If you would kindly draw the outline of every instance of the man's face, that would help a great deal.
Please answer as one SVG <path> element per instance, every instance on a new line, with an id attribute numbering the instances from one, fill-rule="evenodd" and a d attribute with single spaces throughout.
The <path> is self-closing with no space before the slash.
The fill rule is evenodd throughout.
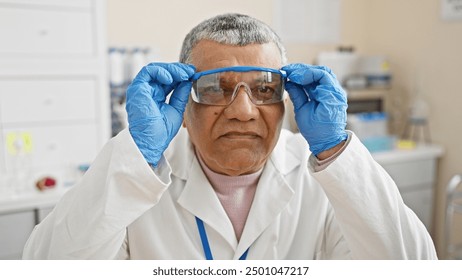
<path id="1" fill-rule="evenodd" d="M 218 106 L 198 104 L 190 99 L 185 112 L 184 124 L 198 153 L 210 169 L 218 173 L 234 176 L 256 172 L 263 167 L 278 139 L 284 113 L 284 102 L 267 105 L 257 105 L 253 104 L 244 88 L 240 87 L 236 97 L 232 103 L 226 106 Z M 218 68 L 234 66 L 257 66 L 278 69 L 282 67 L 281 56 L 277 47 L 274 43 L 262 44 L 255 44 L 244 46 L 232 46 L 220 44 L 212 41 L 204 40 L 196 45 L 192 52 L 192 61 L 198 72 Z"/>

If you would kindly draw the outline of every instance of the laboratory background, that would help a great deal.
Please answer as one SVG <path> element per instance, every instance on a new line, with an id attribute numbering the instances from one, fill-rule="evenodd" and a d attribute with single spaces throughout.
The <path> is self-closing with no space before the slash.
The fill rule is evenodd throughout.
<path id="1" fill-rule="evenodd" d="M 420 218 L 432 235 L 440 259 L 462 259 L 462 85 L 462 0 L 236 0 L 232 1 L 218 0 L 130 0 L 0 0 L 0 259 L 20 259 L 24 245 L 34 226 L 46 217 L 62 195 L 80 180 L 103 145 L 126 126 L 125 89 L 142 66 L 153 61 L 177 62 L 183 38 L 191 28 L 203 20 L 221 13 L 236 12 L 251 15 L 271 25 L 280 35 L 286 47 L 289 61 L 325 65 L 332 68 L 348 94 L 348 129 L 354 131 L 379 163 L 386 169 L 397 184 L 405 202 Z M 288 129 L 297 131 L 289 101 L 284 126 Z"/>

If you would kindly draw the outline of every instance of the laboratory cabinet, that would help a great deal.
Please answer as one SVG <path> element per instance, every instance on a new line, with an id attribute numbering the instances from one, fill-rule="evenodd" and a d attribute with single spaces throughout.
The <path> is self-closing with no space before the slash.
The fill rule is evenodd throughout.
<path id="1" fill-rule="evenodd" d="M 32 231 L 35 225 L 41 222 L 51 211 L 61 197 L 67 190 L 63 188 L 40 193 L 30 193 L 26 195 L 5 198 L 0 196 L 0 259 L 21 259 L 24 246 Z"/>
<path id="2" fill-rule="evenodd" d="M 107 75 L 107 55 L 105 1 L 95 0 L 0 0 L 0 37 L 3 41 L 0 45 L 0 195 L 4 196 L 21 194 L 34 191 L 34 182 L 45 176 L 50 176 L 58 182 L 69 184 L 79 166 L 90 164 L 98 152 L 111 136 L 110 107 L 110 96 Z"/>
<path id="3" fill-rule="evenodd" d="M 92 6 L 90 2 L 88 7 L 69 7 L 64 4 L 71 1 L 62 1 L 64 5 L 40 5 L 41 1 L 36 1 L 28 3 L 25 1 L 0 1 L 0 16 L 2 21 L 8 22 L 9 28 L 2 28 L 1 34 L 9 40 L 4 40 L 0 46 L 0 52 L 5 53 L 20 54 L 46 54 L 53 55 L 76 54 L 84 54 L 91 55 L 93 51 L 93 32 L 92 28 L 93 21 Z"/>
<path id="4" fill-rule="evenodd" d="M 41 222 L 46 215 L 51 211 L 52 207 L 48 207 L 41 209 L 34 209 L 26 211 L 13 212 L 0 215 L 0 249 L 1 247 L 0 255 L 0 259 L 6 260 L 9 259 L 22 259 L 22 251 L 35 225 Z"/>
<path id="5" fill-rule="evenodd" d="M 35 224 L 35 216 L 34 211 L 23 211 L 12 213 L 4 214 L 0 216 L 0 249 L 1 247 L 0 255 L 0 259 L 20 259 L 22 251 L 21 248 L 23 247 L 32 231 Z"/>
<path id="6" fill-rule="evenodd" d="M 433 210 L 435 187 L 437 175 L 437 167 L 438 159 L 443 155 L 443 148 L 438 145 L 422 144 L 413 149 L 400 149 L 371 153 L 374 158 L 388 173 L 397 185 L 404 202 L 409 208 L 413 210 L 430 232 L 432 225 Z"/>
<path id="7" fill-rule="evenodd" d="M 106 0 L 0 0 L 0 119 L 0 259 L 20 257 L 24 244 L 34 225 L 42 220 L 57 202 L 61 194 L 65 191 L 81 176 L 79 168 L 90 164 L 111 135 L 110 96 L 107 77 Z M 36 181 L 44 177 L 50 177 L 56 180 L 55 190 L 44 193 L 36 189 Z"/>

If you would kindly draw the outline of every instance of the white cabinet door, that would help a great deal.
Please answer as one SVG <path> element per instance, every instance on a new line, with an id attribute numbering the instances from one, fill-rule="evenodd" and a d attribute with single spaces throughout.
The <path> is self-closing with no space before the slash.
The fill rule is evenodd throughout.
<path id="1" fill-rule="evenodd" d="M 433 205 L 433 192 L 430 184 L 420 189 L 408 190 L 401 192 L 402 197 L 406 205 L 413 210 L 420 220 L 424 223 L 428 230 L 431 230 L 432 213 Z"/>
<path id="2" fill-rule="evenodd" d="M 423 159 L 419 160 L 413 160 L 391 163 L 385 164 L 381 164 L 387 171 L 390 175 L 395 181 L 400 189 L 413 188 L 418 188 L 423 185 L 427 185 L 433 182 L 435 178 L 436 168 L 436 159 Z"/>
<path id="3" fill-rule="evenodd" d="M 35 225 L 35 214 L 33 210 L 28 211 L 0 215 L 0 259 L 20 259 L 22 256 L 22 252 L 25 244 Z"/>
<path id="4" fill-rule="evenodd" d="M 92 0 L 0 0 L 0 4 L 4 4 L 27 5 L 33 5 L 39 7 L 49 8 L 51 5 L 51 7 L 80 8 L 91 8 L 92 6 Z"/>
<path id="5" fill-rule="evenodd" d="M 96 118 L 96 100 L 97 94 L 96 85 L 96 81 L 92 79 L 32 79 L 10 80 L 0 80 L 0 119 L 5 126 L 17 126 L 21 123 L 33 123 L 53 121 L 62 121 L 83 120 L 94 121 Z"/>
<path id="6" fill-rule="evenodd" d="M 6 166 L 5 161 L 4 151 L 3 146 L 4 148 L 5 146 L 3 139 L 4 139 L 1 129 L 0 130 L 0 145 L 1 149 L 0 147 L 0 190 L 2 187 L 3 182 L 4 183 L 2 179 L 2 174 L 5 174 L 6 170 Z M 1 190 L 0 191 L 1 194 Z"/>
<path id="7" fill-rule="evenodd" d="M 424 223 L 428 230 L 431 230 L 433 207 L 433 188 L 435 180 L 436 166 L 436 159 L 423 159 L 419 160 L 414 160 L 391 163 L 383 164 L 382 165 L 396 183 L 403 199 L 406 205 L 413 210 L 422 222 Z"/>
<path id="8" fill-rule="evenodd" d="M 2 4 L 0 1 L 0 37 L 3 41 L 0 45 L 0 56 L 21 55 L 33 56 L 33 57 L 46 55 L 52 57 L 67 55 L 79 55 L 90 56 L 96 53 L 95 45 L 93 43 L 93 39 L 95 35 L 93 26 L 94 20 L 92 9 L 88 8 L 77 8 L 73 9 L 60 7 L 53 7 L 43 6 L 39 8 L 35 5 L 20 5 Z"/>
<path id="9" fill-rule="evenodd" d="M 5 154 L 7 168 L 17 166 L 18 155 L 19 151 L 15 151 L 16 146 L 11 139 L 21 140 L 22 135 L 27 135 L 30 139 L 30 150 L 27 155 L 29 167 L 60 166 L 65 162 L 69 164 L 87 164 L 92 162 L 98 151 L 97 140 L 97 125 L 93 123 L 87 124 L 60 125 L 37 127 L 32 126 L 24 127 L 19 127 L 12 129 L 3 129 L 4 141 L 6 143 L 4 152 Z M 24 146 L 23 143 L 18 146 Z"/>

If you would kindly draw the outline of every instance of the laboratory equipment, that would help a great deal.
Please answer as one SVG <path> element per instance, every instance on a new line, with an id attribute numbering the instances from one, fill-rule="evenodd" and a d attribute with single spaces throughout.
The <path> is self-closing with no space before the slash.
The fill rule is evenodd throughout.
<path id="1" fill-rule="evenodd" d="M 361 112 L 363 113 L 348 114 L 347 128 L 355 133 L 364 145 L 372 152 L 390 150 L 394 148 L 396 140 L 396 137 L 388 134 L 388 114 L 384 112 Z"/>
<path id="2" fill-rule="evenodd" d="M 402 139 L 411 140 L 417 143 L 431 143 L 430 131 L 428 121 L 428 114 L 429 112 L 427 103 L 420 96 L 416 96 L 413 101 L 410 108 L 410 113 L 408 118 L 402 135 Z"/>
<path id="3" fill-rule="evenodd" d="M 456 215 L 458 214 L 459 218 L 462 217 L 462 189 L 458 187 L 462 186 L 462 174 L 455 174 L 450 180 L 446 187 L 446 214 L 445 227 L 446 249 L 446 257 L 451 259 L 455 258 L 458 259 L 462 259 L 462 240 L 455 240 L 453 233 Z"/>
<path id="4" fill-rule="evenodd" d="M 352 47 L 348 48 L 344 48 L 340 47 L 338 51 L 330 52 L 321 52 L 317 58 L 317 64 L 321 65 L 325 65 L 332 69 L 340 83 L 347 88 L 361 89 L 366 87 L 381 88 L 387 88 L 390 86 L 392 77 L 390 69 L 390 64 L 387 57 L 384 55 L 362 55 L 355 53 Z"/>
<path id="5" fill-rule="evenodd" d="M 386 88 L 390 86 L 392 76 L 390 69 L 390 63 L 385 55 L 364 55 L 360 57 L 358 64 L 358 74 L 366 78 L 367 83 L 368 87 L 381 88 Z"/>
<path id="6" fill-rule="evenodd" d="M 113 47 L 109 49 L 108 55 L 109 75 L 110 94 L 111 104 L 111 124 L 112 136 L 114 136 L 123 129 L 126 125 L 126 116 L 123 115 L 125 102 L 125 94 L 126 88 L 129 82 L 127 72 L 127 51 L 123 48 L 117 48 Z"/>
<path id="7" fill-rule="evenodd" d="M 122 130 L 128 126 L 127 114 L 125 108 L 126 101 L 125 96 L 127 88 L 130 83 L 136 76 L 141 69 L 153 58 L 153 54 L 150 48 L 136 47 L 131 48 L 125 47 L 112 47 L 108 49 L 109 81 L 111 95 L 111 120 L 112 136 L 117 135 Z"/>
<path id="8" fill-rule="evenodd" d="M 266 68 L 250 66 L 237 66 L 233 67 L 219 68 L 196 73 L 192 78 L 193 82 L 193 90 L 191 95 L 193 100 L 198 103 L 210 105 L 229 105 L 235 98 L 241 87 L 245 88 L 252 102 L 257 105 L 270 104 L 283 101 L 284 95 L 284 79 L 286 75 L 284 71 Z"/>
<path id="9" fill-rule="evenodd" d="M 360 56 L 351 49 L 342 49 L 341 51 L 327 52 L 321 52 L 318 56 L 316 62 L 320 65 L 324 65 L 329 67 L 335 74 L 339 82 L 343 85 L 352 77 L 356 77 L 358 73 L 358 68 Z"/>

